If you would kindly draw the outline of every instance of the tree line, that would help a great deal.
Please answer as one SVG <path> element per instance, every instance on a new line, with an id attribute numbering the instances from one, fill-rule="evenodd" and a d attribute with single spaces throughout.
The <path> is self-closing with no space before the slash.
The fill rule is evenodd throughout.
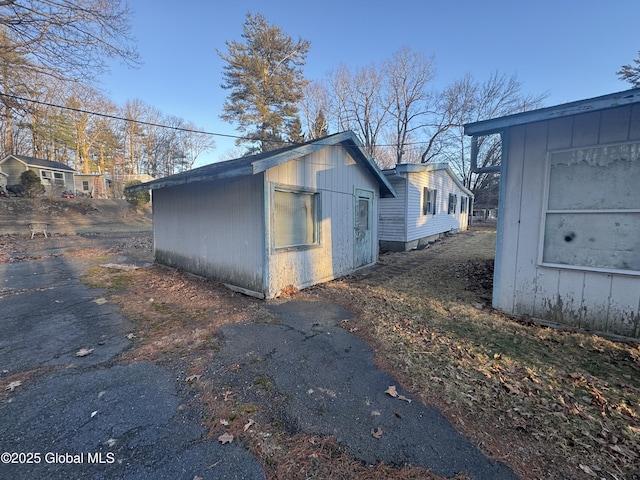
<path id="1" fill-rule="evenodd" d="M 470 73 L 444 87 L 436 87 L 435 58 L 406 46 L 397 50 L 390 58 L 360 66 L 338 65 L 322 79 L 307 79 L 303 71 L 311 44 L 308 40 L 292 38 L 260 14 L 246 14 L 240 41 L 226 41 L 226 49 L 216 51 L 225 62 L 221 87 L 229 92 L 220 117 L 237 128 L 240 155 L 258 153 L 348 130 L 356 131 L 366 150 L 385 169 L 400 163 L 448 162 L 467 187 L 476 190 L 496 185 L 496 175 L 474 175 L 469 168 L 469 141 L 463 134 L 463 124 L 540 108 L 547 94 L 526 94 L 518 77 L 496 71 L 483 80 Z M 211 136 L 199 131 L 192 123 L 164 113 L 138 99 L 118 107 L 93 85 L 96 77 L 105 73 L 107 58 L 117 58 L 133 66 L 139 62 L 129 31 L 129 10 L 124 0 L 83 0 L 82 5 L 74 1 L 42 0 L 0 0 L 0 145 L 2 157 L 13 152 L 63 162 L 84 173 L 97 172 L 148 173 L 157 177 L 189 169 L 200 155 L 216 146 Z M 481 138 L 479 159 L 481 166 L 493 166 L 500 162 L 500 136 Z M 637 85 L 638 60 L 617 72 L 620 78 Z"/>
<path id="2" fill-rule="evenodd" d="M 158 177 L 190 169 L 201 154 L 215 146 L 212 137 L 203 133 L 192 123 L 164 113 L 141 100 L 129 100 L 122 106 L 116 105 L 94 85 L 97 78 L 107 72 L 107 59 L 116 58 L 132 66 L 138 65 L 138 55 L 130 34 L 130 12 L 124 0 L 86 0 L 82 2 L 50 0 L 0 0 L 0 156 L 20 154 L 64 163 L 83 173 L 149 174 Z"/>

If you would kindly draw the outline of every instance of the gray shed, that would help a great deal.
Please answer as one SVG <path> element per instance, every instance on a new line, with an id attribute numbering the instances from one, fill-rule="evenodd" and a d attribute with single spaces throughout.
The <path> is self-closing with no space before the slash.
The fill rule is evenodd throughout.
<path id="1" fill-rule="evenodd" d="M 472 136 L 472 142 L 485 135 L 500 134 L 503 142 L 497 239 L 493 296 L 493 307 L 506 313 L 531 317 L 595 331 L 640 338 L 640 88 L 619 93 L 465 125 L 465 133 Z"/>
<path id="2" fill-rule="evenodd" d="M 243 158 L 213 164 L 128 188 L 132 191 L 151 188 L 153 192 L 153 222 L 155 258 L 157 262 L 219 280 L 236 290 L 262 298 L 272 298 L 289 287 L 300 289 L 345 275 L 377 261 L 378 253 L 377 233 L 378 203 L 380 196 L 395 196 L 395 191 L 363 148 L 353 132 L 344 132 L 301 144 Z"/>

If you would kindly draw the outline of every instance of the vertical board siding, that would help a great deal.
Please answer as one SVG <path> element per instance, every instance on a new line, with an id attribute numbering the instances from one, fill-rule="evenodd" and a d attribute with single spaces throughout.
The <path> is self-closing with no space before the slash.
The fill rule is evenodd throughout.
<path id="1" fill-rule="evenodd" d="M 267 297 L 272 297 L 290 285 L 301 288 L 351 273 L 354 269 L 354 196 L 356 187 L 374 192 L 372 236 L 377 239 L 377 211 L 376 207 L 379 188 L 376 180 L 350 157 L 344 148 L 336 147 L 329 147 L 269 169 L 266 173 L 266 183 L 311 188 L 320 193 L 320 245 L 302 249 L 275 250 L 270 243 L 269 249 Z M 372 254 L 373 262 L 377 261 L 377 242 L 372 242 Z"/>
<path id="2" fill-rule="evenodd" d="M 257 292 L 262 292 L 263 242 L 264 235 L 262 174 L 223 180 L 217 182 L 197 183 L 154 190 L 154 214 L 153 218 L 156 259 L 161 263 L 185 269 L 191 272 L 236 285 Z"/>
<path id="3" fill-rule="evenodd" d="M 612 144 L 640 139 L 640 105 L 632 105 L 511 127 L 507 131 L 507 159 L 504 191 L 504 198 L 500 199 L 500 212 L 499 251 L 496 256 L 496 283 L 494 287 L 494 307 L 511 314 L 525 314 L 563 324 L 632 337 L 640 338 L 640 277 L 578 269 L 565 269 L 539 265 L 542 226 L 546 209 L 547 165 L 548 152 L 567 148 L 588 147 L 604 144 Z"/>

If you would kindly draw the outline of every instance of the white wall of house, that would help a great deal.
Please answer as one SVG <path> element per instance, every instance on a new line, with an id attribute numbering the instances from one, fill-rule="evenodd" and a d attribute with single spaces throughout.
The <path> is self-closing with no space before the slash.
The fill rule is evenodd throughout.
<path id="1" fill-rule="evenodd" d="M 369 261 L 365 264 L 376 263 L 378 254 L 377 233 L 377 211 L 379 186 L 376 180 L 360 165 L 353 160 L 344 148 L 336 146 L 325 148 L 305 156 L 268 169 L 265 173 L 266 183 L 267 212 L 266 217 L 272 226 L 267 233 L 267 248 L 269 252 L 268 270 L 268 297 L 275 295 L 289 285 L 302 288 L 339 277 L 352 272 L 358 267 L 355 253 L 354 226 L 357 201 L 356 190 L 360 189 L 371 193 Z M 276 248 L 273 221 L 274 216 L 272 196 L 275 188 L 295 190 L 301 188 L 316 193 L 319 201 L 318 238 L 317 245 L 298 248 Z"/>
<path id="2" fill-rule="evenodd" d="M 409 250 L 436 238 L 441 234 L 452 231 L 463 231 L 467 229 L 469 206 L 472 198 L 469 191 L 461 187 L 445 164 L 400 164 L 392 171 L 384 172 L 398 194 L 398 198 L 384 198 L 380 200 L 380 230 L 379 239 L 383 247 L 395 250 Z M 425 188 L 436 192 L 435 213 L 431 212 L 424 214 Z M 449 212 L 449 194 L 455 195 L 455 212 Z M 461 208 L 465 202 L 466 208 Z"/>
<path id="3" fill-rule="evenodd" d="M 500 221 L 494 283 L 494 307 L 508 313 L 531 316 L 559 323 L 627 336 L 640 337 L 640 255 L 638 248 L 640 235 L 640 194 L 637 189 L 640 168 L 640 104 L 635 104 L 509 127 L 504 134 L 506 154 L 501 175 Z"/>
<path id="4" fill-rule="evenodd" d="M 213 182 L 199 182 L 153 190 L 153 219 L 155 256 L 160 263 L 184 269 L 188 271 L 235 285 L 254 292 L 263 292 L 263 268 L 265 255 L 263 174 L 257 174 L 226 179 Z"/>

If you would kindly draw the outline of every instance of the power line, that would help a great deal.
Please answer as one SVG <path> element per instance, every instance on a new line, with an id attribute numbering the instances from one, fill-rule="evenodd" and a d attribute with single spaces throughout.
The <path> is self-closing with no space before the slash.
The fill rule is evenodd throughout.
<path id="1" fill-rule="evenodd" d="M 6 97 L 22 101 L 29 102 L 54 108 L 62 109 L 111 119 L 139 124 L 143 125 L 169 129 L 191 133 L 239 139 L 244 139 L 251 140 L 247 138 L 233 135 L 217 133 L 191 129 L 183 127 L 165 125 L 139 120 L 135 120 L 114 115 L 90 111 L 82 109 L 54 104 L 50 103 L 21 97 L 4 93 L 0 93 L 0 96 Z"/>
<path id="2" fill-rule="evenodd" d="M 33 103 L 50 107 L 66 110 L 122 121 L 148 126 L 170 129 L 177 131 L 229 138 L 250 141 L 261 141 L 271 143 L 276 143 L 284 145 L 296 145 L 296 142 L 289 142 L 282 140 L 265 139 L 265 140 L 241 136 L 204 131 L 205 130 L 196 130 L 183 127 L 166 125 L 140 120 L 136 120 L 109 114 L 102 113 L 66 106 L 59 105 L 32 99 L 21 97 L 0 92 L 0 96 L 10 98 L 21 101 Z M 428 142 L 413 142 L 409 143 L 405 143 L 405 146 L 419 145 L 423 145 Z M 377 144 L 376 147 L 396 147 L 396 145 L 390 144 Z M 326 145 L 330 147 L 335 145 Z"/>

